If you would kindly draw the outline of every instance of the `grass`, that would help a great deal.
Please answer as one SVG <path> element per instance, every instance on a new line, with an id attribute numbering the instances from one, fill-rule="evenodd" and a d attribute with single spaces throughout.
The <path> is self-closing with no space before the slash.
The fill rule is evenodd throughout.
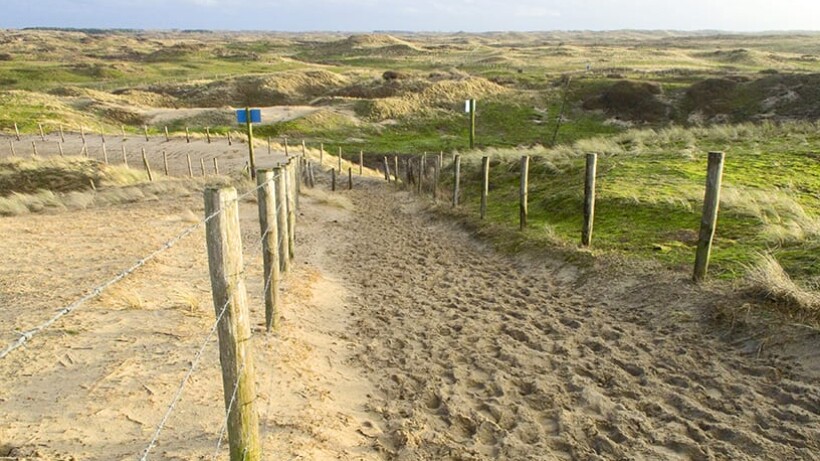
<path id="1" fill-rule="evenodd" d="M 820 267 L 810 255 L 820 244 L 820 222 L 815 210 L 820 209 L 820 171 L 815 151 L 820 139 L 815 123 L 794 123 L 785 125 L 763 124 L 695 129 L 633 130 L 611 137 L 585 140 L 552 149 L 492 149 L 466 155 L 462 165 L 463 209 L 477 222 L 480 188 L 480 156 L 490 155 L 492 160 L 487 224 L 515 228 L 518 224 L 519 156 L 531 155 L 529 190 L 529 226 L 524 235 L 546 245 L 557 243 L 569 248 L 578 247 L 582 220 L 584 153 L 600 152 L 593 252 L 611 252 L 656 260 L 675 270 L 691 270 L 699 225 L 708 150 L 722 149 L 727 151 L 721 207 L 710 269 L 712 276 L 724 279 L 743 278 L 762 252 L 768 252 L 778 259 L 786 272 L 807 283 L 820 279 Z M 444 175 L 449 185 L 451 170 Z"/>

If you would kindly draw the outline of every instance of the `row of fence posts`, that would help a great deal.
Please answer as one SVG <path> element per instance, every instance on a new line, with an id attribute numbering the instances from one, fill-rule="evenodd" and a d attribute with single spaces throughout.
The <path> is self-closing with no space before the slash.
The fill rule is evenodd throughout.
<path id="1" fill-rule="evenodd" d="M 227 429 L 231 461 L 256 461 L 262 459 L 258 413 L 254 402 L 256 398 L 254 366 L 250 341 L 252 335 L 243 271 L 244 267 L 237 195 L 234 187 L 206 188 L 204 195 L 206 216 L 214 216 L 206 225 L 206 234 L 209 268 L 215 312 L 219 322 L 217 326 L 227 421 Z M 279 286 L 282 276 L 290 271 L 295 254 L 295 238 L 296 212 L 300 190 L 298 179 L 302 173 L 301 166 L 304 159 L 296 156 L 289 158 L 287 163 L 269 170 L 259 169 L 256 174 L 259 218 L 263 256 L 263 274 L 266 330 L 270 333 L 279 329 Z"/>
<path id="2" fill-rule="evenodd" d="M 41 141 L 46 142 L 44 127 L 42 123 L 38 123 L 38 129 Z M 204 133 L 208 144 L 212 144 L 212 135 L 209 127 L 205 127 Z M 61 142 L 65 143 L 65 133 L 63 125 L 59 123 L 58 130 Z M 150 141 L 149 129 L 148 125 L 143 125 L 142 132 L 146 141 Z M 14 124 L 15 138 L 18 142 L 21 141 L 21 135 L 16 121 Z M 86 141 L 86 136 L 85 125 L 80 125 L 80 135 L 84 145 Z M 187 143 L 191 143 L 191 133 L 190 128 L 185 126 L 185 138 Z M 166 142 L 170 142 L 171 135 L 167 126 L 164 126 L 164 133 Z M 230 129 L 226 133 L 227 142 L 229 146 L 233 144 L 233 139 Z M 120 130 L 123 141 L 127 140 L 125 126 L 121 124 Z M 104 144 L 105 142 L 105 133 L 101 124 L 99 134 Z"/>
<path id="3" fill-rule="evenodd" d="M 708 156 L 706 185 L 702 215 L 694 268 L 693 279 L 699 283 L 706 277 L 717 222 L 723 166 L 725 156 L 724 152 L 709 152 Z M 583 222 L 581 233 L 581 247 L 591 247 L 592 241 L 595 207 L 598 154 L 589 152 L 586 157 L 584 181 Z M 519 205 L 519 231 L 526 229 L 528 220 L 529 172 L 530 156 L 522 156 L 520 160 Z M 490 178 L 490 156 L 483 156 L 481 162 L 480 219 L 486 218 Z M 408 159 L 405 167 L 407 183 L 417 185 L 416 189 L 421 195 L 426 173 L 426 153 L 418 158 L 418 177 L 415 176 L 412 161 Z M 461 189 L 461 155 L 455 153 L 453 160 L 452 208 L 459 206 Z M 394 183 L 398 184 L 399 176 L 399 157 L 394 155 L 392 170 L 387 155 L 383 158 L 384 178 L 390 183 L 392 175 Z M 437 200 L 440 174 L 442 167 L 443 153 L 434 164 L 434 178 L 431 187 L 433 194 L 433 201 Z"/>

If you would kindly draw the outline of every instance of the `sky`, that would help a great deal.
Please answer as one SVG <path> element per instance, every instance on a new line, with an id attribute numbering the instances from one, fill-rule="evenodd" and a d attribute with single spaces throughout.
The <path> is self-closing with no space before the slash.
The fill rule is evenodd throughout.
<path id="1" fill-rule="evenodd" d="M 652 29 L 748 31 L 797 30 L 820 30 L 820 0 L 483 0 L 35 0 L 0 0 L 0 28 L 49 27 L 95 28 L 175 29 L 294 31 L 363 31 L 386 30 L 455 32 L 510 31 Z"/>

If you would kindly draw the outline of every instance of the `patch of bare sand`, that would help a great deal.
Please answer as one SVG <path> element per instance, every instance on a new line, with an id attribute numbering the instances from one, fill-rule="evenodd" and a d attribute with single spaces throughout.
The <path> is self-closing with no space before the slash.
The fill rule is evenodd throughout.
<path id="1" fill-rule="evenodd" d="M 815 460 L 820 450 L 820 386 L 796 367 L 785 366 L 770 357 L 751 355 L 705 331 L 702 323 L 689 314 L 697 311 L 698 298 L 686 299 L 686 292 L 642 292 L 639 283 L 616 287 L 608 297 L 585 296 L 570 283 L 556 281 L 555 273 L 564 271 L 504 257 L 473 241 L 465 232 L 441 223 L 422 211 L 411 195 L 386 191 L 381 184 L 349 194 L 358 209 L 350 221 L 326 223 L 331 266 L 353 294 L 347 298 L 359 343 L 356 362 L 366 369 L 379 390 L 370 403 L 388 422 L 377 443 L 393 459 L 498 459 L 655 460 L 660 459 Z"/>
<path id="2" fill-rule="evenodd" d="M 214 320 L 202 228 L 167 252 L 31 340 L 29 344 L 0 361 L 0 455 L 14 460 L 93 460 L 134 459 L 143 451 Z M 366 409 L 367 396 L 376 391 L 349 360 L 357 346 L 347 332 L 347 316 L 340 301 L 345 295 L 345 287 L 310 261 L 323 247 L 310 222 L 336 212 L 339 216 L 349 212 L 317 204 L 309 205 L 297 243 L 301 254 L 298 266 L 284 281 L 282 331 L 271 337 L 264 333 L 263 285 L 255 204 L 244 200 L 241 211 L 248 292 L 253 325 L 258 409 L 266 459 L 382 459 L 366 434 L 381 427 L 380 418 Z M 34 215 L 0 219 L 4 256 L 0 273 L 0 324 L 4 343 L 17 337 L 13 334 L 51 317 L 55 311 L 148 253 L 203 215 L 201 195 L 172 198 L 78 212 Z M 223 394 L 216 341 L 213 337 L 207 344 L 202 359 L 149 459 L 177 460 L 227 459 L 225 444 L 217 457 L 216 446 L 224 416 Z"/>
<path id="3" fill-rule="evenodd" d="M 220 109 L 208 108 L 191 108 L 169 109 L 159 108 L 149 110 L 145 112 L 147 118 L 150 125 L 158 126 L 173 123 L 174 121 L 192 118 L 217 111 Z M 312 106 L 277 106 L 261 107 L 262 119 L 266 124 L 271 123 L 277 123 L 291 120 L 311 114 L 322 109 Z M 224 111 L 230 119 L 234 118 L 234 108 L 224 108 Z"/>

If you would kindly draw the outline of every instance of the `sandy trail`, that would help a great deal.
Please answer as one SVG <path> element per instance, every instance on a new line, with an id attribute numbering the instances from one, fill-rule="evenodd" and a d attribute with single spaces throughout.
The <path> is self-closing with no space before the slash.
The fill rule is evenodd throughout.
<path id="1" fill-rule="evenodd" d="M 255 203 L 242 202 L 242 222 L 248 290 L 253 321 L 258 409 L 266 459 L 420 460 L 459 459 L 696 460 L 725 459 L 820 460 L 820 388 L 798 367 L 746 353 L 704 332 L 703 324 L 684 314 L 700 301 L 693 295 L 618 286 L 579 293 L 573 271 L 501 256 L 457 228 L 433 217 L 412 195 L 385 188 L 383 182 L 356 179 L 356 190 L 333 194 L 316 190 L 303 197 L 297 236 L 297 264 L 283 285 L 283 327 L 277 336 L 264 335 L 261 269 Z M 0 455 L 17 460 L 131 460 L 144 449 L 213 320 L 203 234 L 201 230 L 0 363 Z M 152 250 L 203 215 L 200 194 L 119 206 L 1 219 L 3 263 L 0 269 L 0 328 L 4 342 Z M 150 459 L 163 460 L 226 459 L 225 450 L 215 451 L 224 412 L 216 343 L 213 339 Z M 47 256 L 48 260 L 31 260 L 31 254 Z"/>
<path id="2" fill-rule="evenodd" d="M 559 280 L 565 276 L 545 267 L 506 258 L 472 240 L 466 233 L 430 218 L 410 195 L 383 190 L 382 184 L 350 193 L 357 209 L 351 220 L 326 223 L 324 234 L 331 240 L 328 265 L 352 294 L 346 300 L 356 325 L 352 331 L 362 345 L 357 351 L 357 364 L 365 368 L 379 390 L 369 404 L 386 419 L 386 430 L 373 440 L 392 459 L 552 459 L 602 460 L 713 459 L 753 460 L 820 459 L 820 387 L 805 375 L 773 367 L 770 360 L 747 355 L 703 332 L 703 324 L 671 318 L 657 293 L 646 293 L 644 298 L 656 301 L 634 306 L 611 300 L 587 299 Z"/>

